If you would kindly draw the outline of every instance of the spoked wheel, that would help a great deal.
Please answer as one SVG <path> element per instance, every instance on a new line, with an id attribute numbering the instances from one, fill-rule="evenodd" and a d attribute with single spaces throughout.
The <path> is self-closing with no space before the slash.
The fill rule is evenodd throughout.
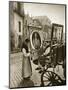
<path id="1" fill-rule="evenodd" d="M 44 71 L 41 76 L 41 86 L 54 86 L 61 85 L 61 84 L 63 80 L 55 73 L 51 71 Z"/>

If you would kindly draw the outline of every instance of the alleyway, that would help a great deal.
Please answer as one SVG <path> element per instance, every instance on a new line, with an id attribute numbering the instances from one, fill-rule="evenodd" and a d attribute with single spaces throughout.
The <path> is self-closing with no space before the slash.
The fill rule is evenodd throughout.
<path id="1" fill-rule="evenodd" d="M 22 53 L 17 53 L 15 54 L 11 54 L 10 57 L 10 87 L 13 87 L 11 88 L 16 87 L 20 87 L 23 86 L 19 84 L 22 84 L 22 79 L 23 81 L 22 74 Z M 39 72 L 34 69 L 38 66 L 34 65 L 31 61 L 32 67 L 32 75 L 30 83 L 33 82 L 34 86 L 40 86 L 40 82 L 41 84 L 40 79 L 40 75 L 37 73 Z"/>
<path id="2" fill-rule="evenodd" d="M 36 86 L 40 86 L 41 82 L 40 80 L 41 74 L 37 73 L 39 72 L 34 69 L 38 66 L 34 64 L 33 63 L 31 60 L 32 68 L 32 73 L 31 80 L 27 81 L 23 81 L 22 74 L 22 53 L 17 53 L 15 54 L 11 54 L 10 57 L 10 88 L 21 87 L 27 87 Z M 60 65 L 59 72 L 57 72 L 58 68 L 57 67 L 55 72 L 59 74 L 61 77 L 62 79 L 63 77 L 63 71 L 61 67 Z M 51 67 L 51 69 L 52 69 L 52 68 Z M 50 69 L 49 68 L 49 70 L 50 70 Z"/>

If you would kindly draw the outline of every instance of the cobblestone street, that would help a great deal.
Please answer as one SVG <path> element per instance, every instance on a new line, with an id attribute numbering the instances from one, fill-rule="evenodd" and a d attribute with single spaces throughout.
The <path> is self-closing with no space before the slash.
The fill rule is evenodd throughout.
<path id="1" fill-rule="evenodd" d="M 14 54 L 11 54 L 10 57 L 10 87 L 13 87 L 11 88 L 15 87 L 19 87 L 19 86 L 23 79 L 22 76 L 22 53 L 18 53 Z M 34 69 L 38 66 L 36 65 L 34 65 L 31 61 L 32 67 L 32 75 L 31 80 L 33 81 L 34 85 L 35 86 L 39 86 L 41 82 L 40 81 L 40 75 L 37 73 L 39 72 Z"/>
<path id="2" fill-rule="evenodd" d="M 17 53 L 15 54 L 11 54 L 10 57 L 10 88 L 21 87 L 27 86 L 25 85 L 23 85 L 22 71 L 22 53 Z M 34 64 L 33 63 L 31 60 L 32 69 L 32 73 L 31 80 L 27 82 L 26 80 L 25 84 L 27 83 L 32 84 L 32 87 L 34 83 L 34 86 L 40 86 L 41 82 L 40 79 L 41 81 L 40 76 L 41 78 L 41 74 L 39 74 L 37 70 L 34 69 L 38 66 Z M 61 77 L 62 79 L 63 77 L 63 71 L 61 66 L 59 66 L 59 73 L 58 71 L 58 67 L 57 67 L 55 72 L 59 74 Z M 49 68 L 49 70 L 52 70 L 52 68 Z M 29 86 L 31 86 L 30 84 Z"/>

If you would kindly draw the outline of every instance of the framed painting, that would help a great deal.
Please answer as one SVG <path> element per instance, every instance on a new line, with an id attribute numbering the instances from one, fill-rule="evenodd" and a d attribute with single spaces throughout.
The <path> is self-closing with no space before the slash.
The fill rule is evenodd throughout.
<path id="1" fill-rule="evenodd" d="M 52 27 L 52 38 L 51 36 L 52 40 L 58 41 L 56 42 L 58 43 L 62 43 L 63 35 L 63 25 L 55 24 L 53 22 Z"/>

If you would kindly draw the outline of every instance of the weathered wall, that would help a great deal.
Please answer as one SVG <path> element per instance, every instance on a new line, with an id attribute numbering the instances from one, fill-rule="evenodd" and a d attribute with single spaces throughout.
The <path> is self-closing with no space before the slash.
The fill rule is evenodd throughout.
<path id="1" fill-rule="evenodd" d="M 15 38 L 15 46 L 17 49 L 18 45 L 19 41 L 18 40 L 20 34 L 22 37 L 23 31 L 23 21 L 22 17 L 21 17 L 16 13 L 14 13 L 14 26 Z M 21 24 L 21 32 L 19 32 L 19 24 L 18 24 L 20 20 Z"/>

